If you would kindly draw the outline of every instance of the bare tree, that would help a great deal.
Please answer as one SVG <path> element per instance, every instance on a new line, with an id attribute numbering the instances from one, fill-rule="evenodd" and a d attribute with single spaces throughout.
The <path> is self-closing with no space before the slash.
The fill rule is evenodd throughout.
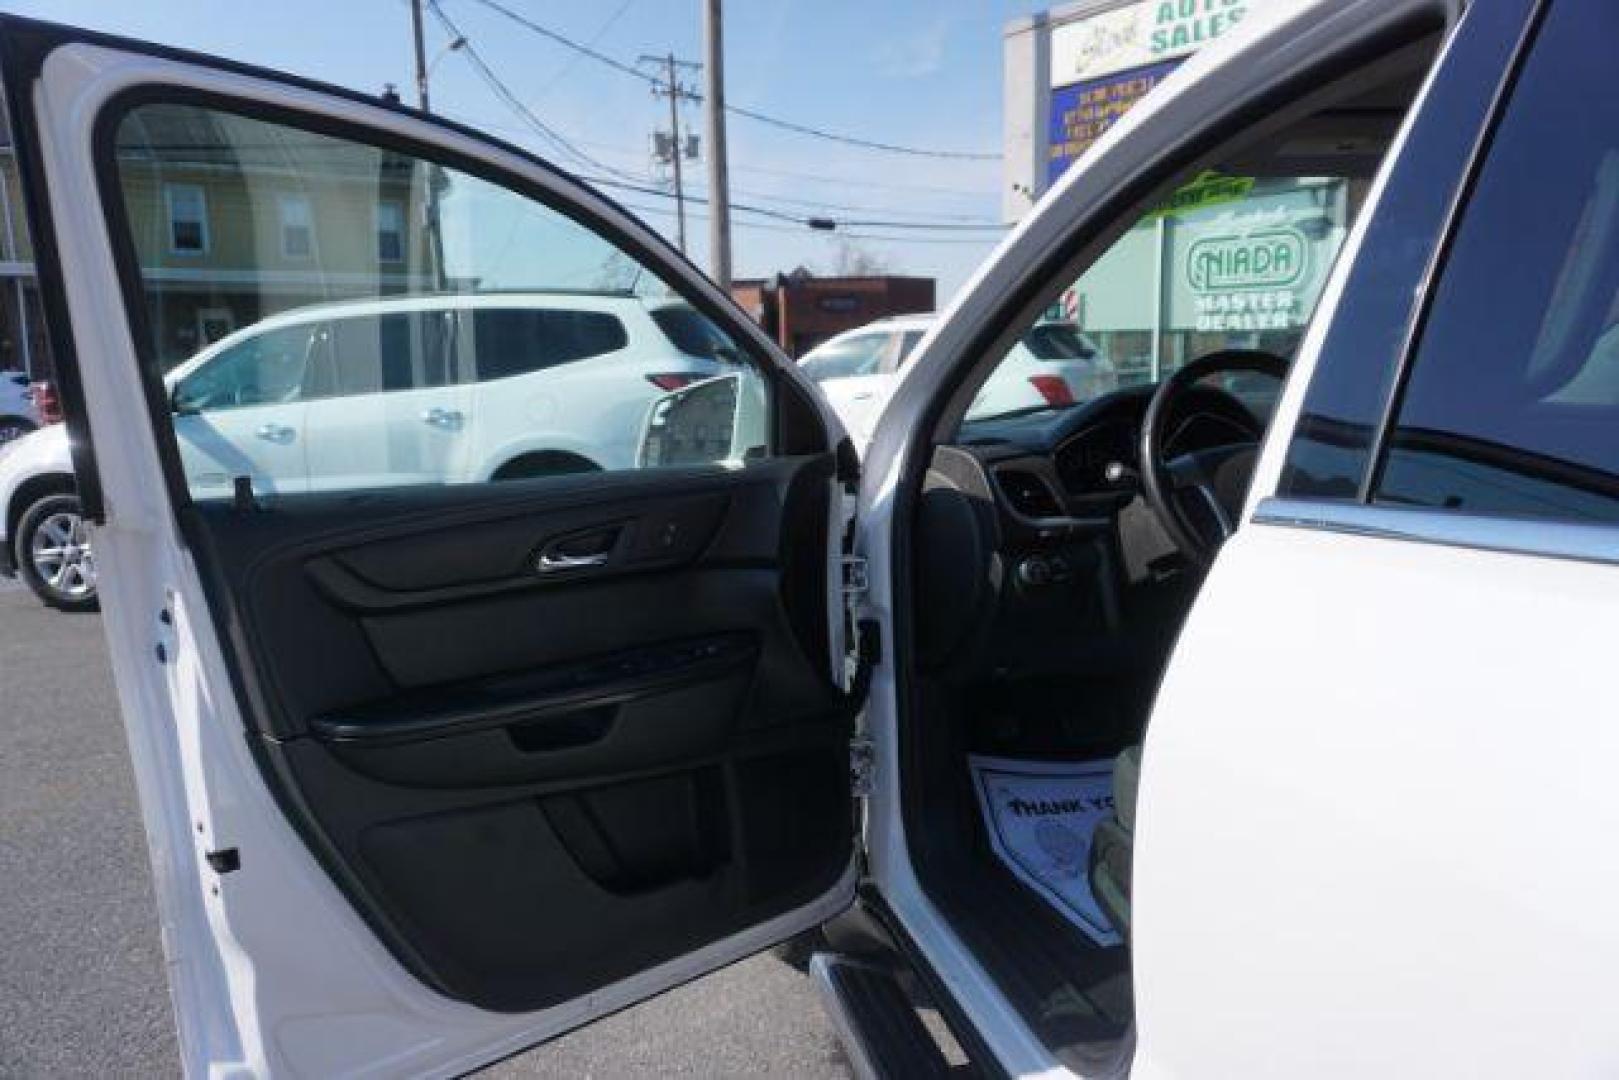
<path id="1" fill-rule="evenodd" d="M 843 239 L 840 243 L 834 263 L 834 273 L 838 276 L 854 277 L 879 276 L 886 273 L 889 269 L 887 261 L 878 254 L 847 239 Z"/>

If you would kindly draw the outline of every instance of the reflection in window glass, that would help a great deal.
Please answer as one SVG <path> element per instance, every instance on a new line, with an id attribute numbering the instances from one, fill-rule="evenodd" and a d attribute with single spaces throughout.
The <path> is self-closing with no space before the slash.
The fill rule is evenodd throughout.
<path id="1" fill-rule="evenodd" d="M 168 218 L 168 247 L 170 252 L 177 254 L 204 254 L 209 247 L 206 199 L 202 187 L 190 184 L 167 184 L 164 189 Z"/>
<path id="2" fill-rule="evenodd" d="M 1348 177 L 1312 176 L 1238 177 L 1209 172 L 1173 193 L 1120 237 L 1027 331 L 989 376 L 966 413 L 967 422 L 981 422 L 1032 411 L 1071 407 L 1124 387 L 1155 384 L 1194 359 L 1225 349 L 1263 350 L 1288 361 L 1297 348 L 1350 225 L 1352 184 Z M 1275 387 L 1262 391 L 1245 383 L 1227 389 L 1253 412 L 1268 416 Z"/>
<path id="3" fill-rule="evenodd" d="M 290 259 L 307 259 L 313 252 L 313 229 L 309 199 L 303 196 L 282 196 L 279 205 L 282 255 Z"/>
<path id="4" fill-rule="evenodd" d="M 377 205 L 377 247 L 379 260 L 386 262 L 400 262 L 404 257 L 405 250 L 404 237 L 404 210 L 401 202 L 383 201 Z"/>
<path id="5" fill-rule="evenodd" d="M 1575 0 L 1553 6 L 1494 140 L 1447 262 L 1404 394 L 1375 499 L 1382 503 L 1524 517 L 1619 523 L 1619 101 L 1613 94 L 1609 43 L 1619 31 L 1619 8 L 1592 0 Z M 1525 208 L 1533 208 L 1534 228 L 1523 227 Z"/>
<path id="6" fill-rule="evenodd" d="M 144 355 L 168 385 L 181 459 L 196 497 L 224 496 L 243 475 L 262 493 L 343 490 L 633 468 L 643 463 L 752 460 L 769 451 L 769 401 L 764 382 L 733 341 L 611 241 L 560 212 L 482 178 L 383 148 L 207 108 L 156 104 L 131 108 L 115 129 L 114 162 L 146 307 Z M 656 408 L 662 446 L 684 446 L 679 456 L 648 454 L 643 444 Z M 729 379 L 725 392 L 698 392 L 704 382 Z M 750 413 L 722 424 L 716 414 L 730 407 Z M 702 433 L 683 430 L 700 416 Z"/>

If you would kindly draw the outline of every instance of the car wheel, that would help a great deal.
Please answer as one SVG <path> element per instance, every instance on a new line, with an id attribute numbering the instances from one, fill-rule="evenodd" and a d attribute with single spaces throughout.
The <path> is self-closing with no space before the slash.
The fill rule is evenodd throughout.
<path id="1" fill-rule="evenodd" d="M 494 472 L 492 480 L 496 481 L 526 479 L 596 472 L 601 471 L 600 466 L 586 458 L 562 451 L 543 451 L 524 454 L 506 463 Z"/>
<path id="2" fill-rule="evenodd" d="M 15 417 L 0 418 L 0 448 L 28 434 L 34 430 L 34 425 L 25 420 Z"/>
<path id="3" fill-rule="evenodd" d="M 20 518 L 14 542 L 14 553 L 20 577 L 46 605 L 65 611 L 92 611 L 98 607 L 97 580 L 94 557 L 78 496 L 70 494 L 52 494 L 44 497 L 31 505 Z"/>

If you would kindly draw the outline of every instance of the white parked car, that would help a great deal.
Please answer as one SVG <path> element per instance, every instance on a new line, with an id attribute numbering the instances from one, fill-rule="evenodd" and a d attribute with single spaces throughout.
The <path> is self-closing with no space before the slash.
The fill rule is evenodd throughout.
<path id="1" fill-rule="evenodd" d="M 41 422 L 33 397 L 28 376 L 22 372 L 0 371 L 0 448 L 39 427 Z"/>
<path id="2" fill-rule="evenodd" d="M 683 303 L 617 295 L 505 293 L 346 302 L 304 307 L 262 320 L 213 344 L 165 375 L 183 472 L 194 498 L 232 497 L 237 477 L 248 477 L 255 495 L 425 483 L 464 483 L 626 468 L 633 464 L 648 407 L 666 393 L 731 370 L 724 344 L 703 317 Z M 57 424 L 20 441 L 0 463 L 0 573 L 17 574 L 49 605 L 74 611 L 92 608 L 96 599 L 95 565 L 74 492 L 67 429 Z"/>
<path id="3" fill-rule="evenodd" d="M 936 323 L 936 315 L 908 315 L 888 318 L 836 335 L 799 358 L 800 368 L 821 388 L 858 448 L 864 450 L 883 410 L 905 372 L 918 344 Z M 1096 398 L 1118 387 L 1117 372 L 1098 347 L 1071 323 L 1044 320 L 1028 330 L 978 392 L 968 416 L 1066 406 Z"/>
<path id="4" fill-rule="evenodd" d="M 3 18 L 6 96 L 32 219 L 50 228 L 39 277 L 76 390 L 69 403 L 113 666 L 150 845 L 184 1069 L 192 1076 L 460 1075 L 825 924 L 811 972 L 861 1075 L 944 1075 L 961 1055 L 986 1075 L 1116 1077 L 1609 1076 L 1618 1061 L 1619 727 L 1608 714 L 1609 631 L 1619 607 L 1619 400 L 1600 377 L 1619 292 L 1619 100 L 1611 79 L 1619 10 L 1610 0 L 1323 0 L 1246 6 L 1240 25 L 1176 69 L 1082 155 L 942 314 L 857 462 L 835 416 L 797 366 L 670 245 L 593 189 L 517 151 L 396 105 L 170 50 Z M 391 215 L 434 233 L 391 238 L 405 268 L 332 255 L 330 272 L 425 288 L 437 280 L 577 286 L 631 267 L 667 282 L 734 347 L 737 377 L 670 391 L 648 417 L 636 467 L 504 484 L 409 485 L 357 468 L 350 484 L 255 502 L 194 497 L 181 466 L 183 434 L 153 368 L 177 288 L 169 246 L 201 243 L 196 197 L 159 243 L 141 247 L 165 183 L 198 183 L 198 159 L 213 167 L 208 236 L 274 235 L 276 191 L 434 193 L 433 213 Z M 1060 408 L 966 415 L 999 363 L 1075 278 L 1098 327 L 1171 283 L 1198 320 L 1167 328 L 1156 380 Z M 282 289 L 277 244 L 258 243 L 218 288 Z M 1212 171 L 1244 178 L 1216 199 L 1173 197 Z M 1143 221 L 1162 259 L 1108 259 Z M 370 420 L 376 440 L 416 438 L 414 411 Z M 1264 402 L 1249 375 L 1286 383 Z"/>
<path id="5" fill-rule="evenodd" d="M 258 494 L 419 483 L 458 483 L 630 468 L 648 406 L 662 394 L 729 370 L 704 319 L 686 304 L 613 294 L 515 292 L 342 302 L 298 308 L 260 321 L 215 343 L 167 375 L 184 470 L 194 495 L 230 495 L 236 476 L 249 475 Z"/>

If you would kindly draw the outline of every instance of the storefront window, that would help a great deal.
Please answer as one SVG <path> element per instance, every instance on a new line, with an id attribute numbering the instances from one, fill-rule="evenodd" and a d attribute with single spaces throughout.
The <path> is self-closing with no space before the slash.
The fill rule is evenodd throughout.
<path id="1" fill-rule="evenodd" d="M 1348 180 L 1329 177 L 1237 178 L 1207 173 L 1146 215 L 1066 293 L 1061 306 L 1111 360 L 1121 385 L 1154 382 L 1189 360 L 1220 349 L 1254 347 L 1288 358 L 1296 347 L 1349 226 L 1351 206 Z"/>

